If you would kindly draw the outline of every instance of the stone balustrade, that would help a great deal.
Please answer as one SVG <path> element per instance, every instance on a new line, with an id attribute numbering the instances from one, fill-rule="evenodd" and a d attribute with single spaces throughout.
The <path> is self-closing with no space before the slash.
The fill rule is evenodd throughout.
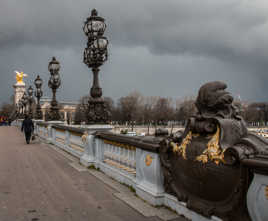
<path id="1" fill-rule="evenodd" d="M 161 138 L 151 137 L 133 137 L 111 133 L 106 130 L 100 130 L 103 128 L 79 128 L 41 122 L 35 122 L 35 132 L 39 137 L 45 141 L 55 145 L 80 159 L 80 163 L 88 167 L 95 167 L 114 179 L 135 189 L 137 195 L 151 204 L 157 206 L 165 205 L 169 207 L 192 220 L 220 220 L 215 217 L 208 219 L 186 208 L 185 203 L 179 201 L 172 195 L 165 193 L 164 188 L 164 178 L 162 172 L 158 151 Z"/>
<path id="2" fill-rule="evenodd" d="M 209 218 L 203 216 L 187 208 L 185 203 L 177 200 L 175 196 L 166 193 L 164 187 L 164 180 L 163 171 L 161 167 L 159 152 L 161 137 L 132 137 L 124 135 L 115 134 L 110 132 L 111 127 L 103 125 L 103 126 L 98 125 L 83 128 L 73 127 L 36 121 L 35 124 L 35 133 L 44 141 L 55 145 L 80 159 L 80 163 L 88 167 L 93 167 L 100 170 L 109 176 L 120 182 L 132 187 L 136 192 L 137 195 L 151 204 L 157 206 L 166 206 L 185 216 L 187 218 L 194 221 L 221 220 L 217 217 L 213 216 Z M 254 176 L 251 186 L 248 191 L 247 200 L 247 204 L 252 220 L 266 220 L 267 212 L 263 209 L 268 203 L 268 181 L 267 176 L 258 174 L 258 170 Z M 262 167 L 268 168 L 266 160 Z M 21 126 L 21 121 L 17 121 L 17 126 Z M 247 164 L 252 164 L 251 160 L 248 160 Z M 262 200 L 257 200 L 257 197 L 261 197 Z"/>

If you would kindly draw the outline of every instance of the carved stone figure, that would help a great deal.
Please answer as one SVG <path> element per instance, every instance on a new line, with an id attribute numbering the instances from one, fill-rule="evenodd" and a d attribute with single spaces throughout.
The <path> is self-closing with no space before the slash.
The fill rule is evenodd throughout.
<path id="1" fill-rule="evenodd" d="M 166 192 L 175 195 L 179 201 L 183 201 L 187 203 L 187 207 L 205 216 L 209 217 L 215 215 L 225 220 L 250 220 L 246 206 L 246 195 L 253 176 L 252 171 L 249 166 L 245 163 L 247 159 L 258 156 L 259 154 L 268 155 L 268 142 L 261 138 L 253 134 L 248 132 L 244 121 L 237 111 L 233 103 L 233 98 L 229 92 L 225 91 L 227 87 L 225 83 L 221 82 L 210 82 L 203 85 L 200 89 L 195 103 L 198 110 L 197 115 L 189 119 L 182 135 L 178 137 L 169 137 L 163 140 L 160 144 L 160 157 L 165 179 L 165 188 Z"/>

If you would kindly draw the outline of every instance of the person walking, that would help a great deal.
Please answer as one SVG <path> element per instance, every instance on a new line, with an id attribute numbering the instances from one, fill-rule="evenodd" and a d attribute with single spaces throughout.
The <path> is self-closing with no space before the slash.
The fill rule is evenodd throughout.
<path id="1" fill-rule="evenodd" d="M 31 135 L 34 130 L 34 126 L 33 122 L 29 116 L 27 115 L 25 115 L 25 119 L 23 121 L 21 129 L 22 133 L 24 131 L 26 142 L 28 144 L 30 143 Z"/>

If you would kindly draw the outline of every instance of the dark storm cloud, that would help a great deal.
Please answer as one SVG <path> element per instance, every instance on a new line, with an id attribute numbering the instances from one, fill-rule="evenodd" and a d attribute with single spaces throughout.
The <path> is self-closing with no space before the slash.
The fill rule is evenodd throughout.
<path id="1" fill-rule="evenodd" d="M 43 1 L 29 0 L 2 0 L 0 10 L 0 74 L 2 79 L 0 91 L 2 95 L 0 102 L 13 93 L 11 86 L 14 82 L 14 69 L 19 68 L 28 73 L 42 73 L 43 77 L 47 78 L 47 63 L 53 54 L 62 62 L 63 85 L 59 92 L 60 99 L 76 99 L 88 92 L 89 71 L 81 61 L 86 39 L 82 31 L 83 22 L 89 14 L 91 8 L 97 8 L 101 16 L 105 17 L 108 27 L 105 34 L 110 40 L 109 52 L 110 56 L 108 61 L 101 69 L 101 83 L 107 95 L 115 97 L 120 97 L 136 89 L 147 95 L 180 96 L 195 94 L 200 84 L 212 80 L 225 80 L 234 93 L 239 93 L 245 99 L 251 99 L 264 100 L 268 91 L 266 84 L 268 78 L 266 74 L 267 70 L 268 46 L 268 3 L 260 0 L 226 0 L 222 1 L 208 0 L 197 1 L 193 0 L 146 0 L 134 1 L 112 0 L 100 1 L 66 0 L 62 1 L 50 0 Z"/>

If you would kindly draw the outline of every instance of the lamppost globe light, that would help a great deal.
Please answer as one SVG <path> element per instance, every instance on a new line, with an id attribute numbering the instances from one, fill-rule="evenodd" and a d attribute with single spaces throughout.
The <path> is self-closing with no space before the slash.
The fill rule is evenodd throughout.
<path id="1" fill-rule="evenodd" d="M 31 97 L 33 94 L 33 90 L 32 86 L 29 86 L 28 91 L 27 89 L 29 97 Z"/>
<path id="2" fill-rule="evenodd" d="M 59 72 L 60 68 L 60 64 L 59 63 L 54 56 L 51 61 L 49 63 L 48 68 L 49 72 L 54 74 L 55 72 Z"/>
<path id="3" fill-rule="evenodd" d="M 83 30 L 86 36 L 90 37 L 88 38 L 93 38 L 98 36 L 102 36 L 104 33 L 106 28 L 105 19 L 99 16 L 98 17 L 98 13 L 96 9 L 93 9 L 91 12 L 91 16 L 88 18 L 87 19 L 84 24 Z"/>
<path id="4" fill-rule="evenodd" d="M 97 38 L 95 41 L 94 39 L 93 45 L 93 49 L 98 50 L 106 50 L 108 45 L 108 41 L 106 37 L 101 37 Z"/>
<path id="5" fill-rule="evenodd" d="M 38 75 L 34 82 L 35 82 L 36 89 L 37 88 L 41 88 L 42 84 L 43 84 L 43 80 L 41 79 L 39 75 Z"/>

